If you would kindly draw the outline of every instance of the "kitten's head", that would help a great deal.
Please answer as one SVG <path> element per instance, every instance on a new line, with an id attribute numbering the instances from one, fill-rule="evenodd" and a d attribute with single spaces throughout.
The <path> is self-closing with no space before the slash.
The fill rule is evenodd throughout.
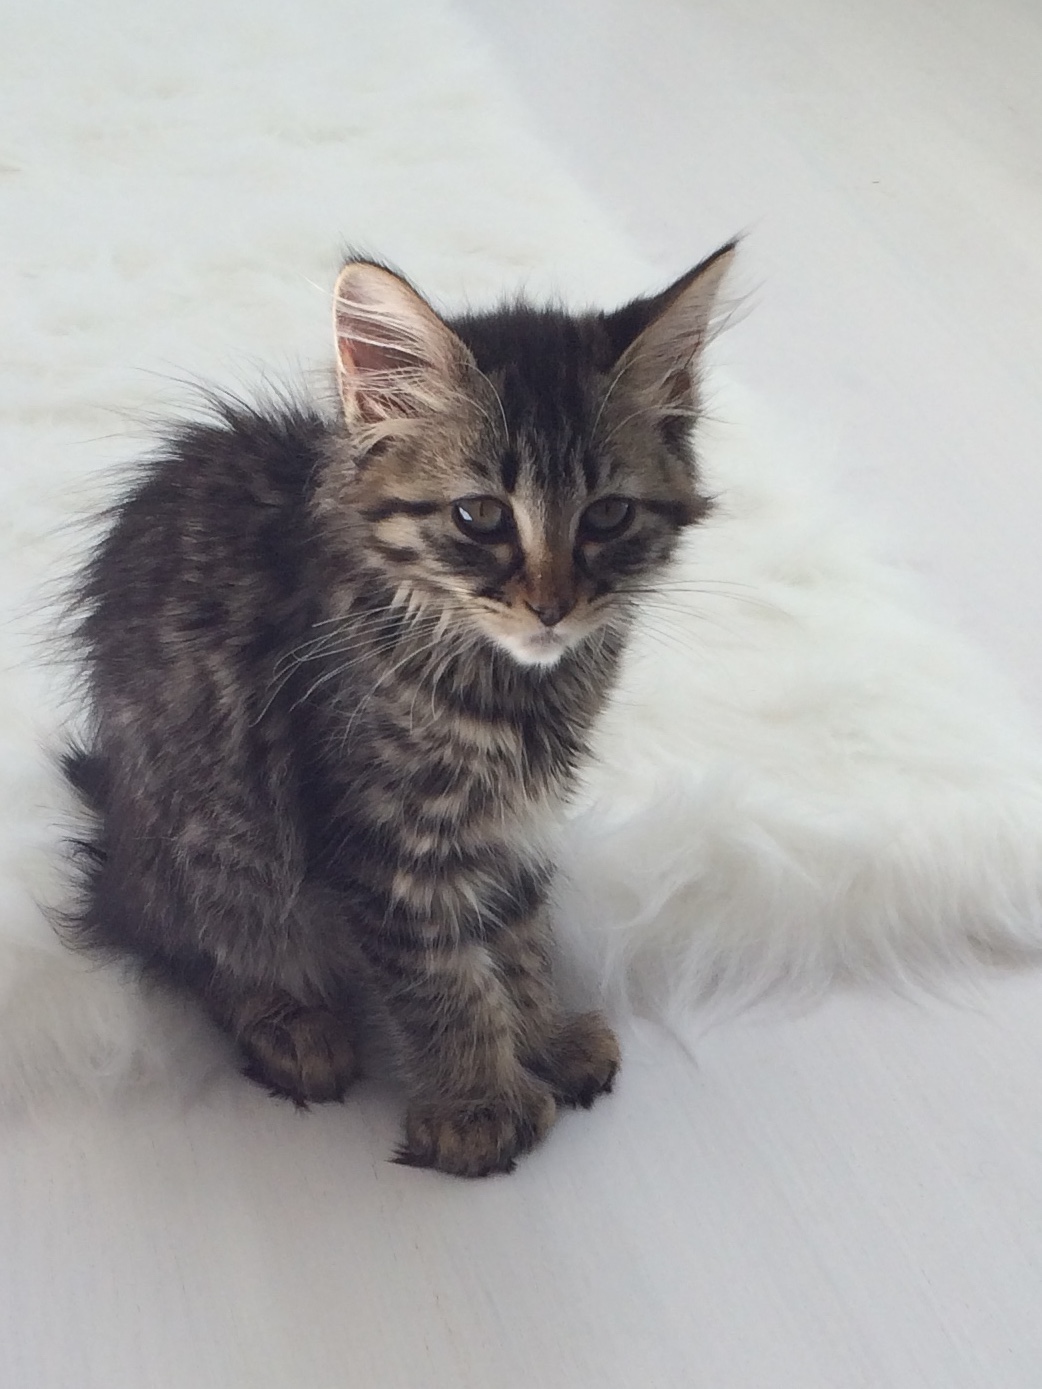
<path id="1" fill-rule="evenodd" d="M 404 279 L 377 265 L 356 260 L 343 268 L 336 287 L 335 318 L 339 384 L 346 425 L 344 455 L 325 490 L 325 507 L 351 519 L 354 537 L 408 603 L 468 624 L 526 665 L 549 665 L 605 624 L 620 625 L 669 560 L 682 529 L 705 514 L 689 438 L 699 405 L 699 364 L 719 286 L 735 252 L 732 242 L 659 294 L 613 312 L 577 315 L 520 304 L 446 323 Z"/>

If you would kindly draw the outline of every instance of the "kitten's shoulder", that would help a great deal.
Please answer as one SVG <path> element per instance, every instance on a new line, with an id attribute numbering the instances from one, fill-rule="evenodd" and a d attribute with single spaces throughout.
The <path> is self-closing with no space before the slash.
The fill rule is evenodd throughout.
<path id="1" fill-rule="evenodd" d="M 207 397 L 207 409 L 195 419 L 170 425 L 159 433 L 159 441 L 148 471 L 153 478 L 165 477 L 183 487 L 200 486 L 207 490 L 232 490 L 260 499 L 278 500 L 281 493 L 296 493 L 309 484 L 333 432 L 333 421 L 308 403 L 287 401 L 254 404 L 215 395 Z"/>
<path id="2" fill-rule="evenodd" d="M 260 603 L 270 598 L 269 589 L 293 590 L 302 582 L 314 550 L 315 532 L 310 504 L 313 481 L 327 453 L 334 426 L 318 409 L 298 404 L 252 405 L 212 396 L 194 420 L 177 422 L 159 431 L 152 454 L 134 469 L 115 504 L 109 509 L 104 533 L 84 576 L 80 599 L 95 608 L 107 594 L 119 593 L 124 603 L 135 593 L 147 605 L 159 589 L 168 593 L 190 584 L 207 591 L 244 590 L 252 582 Z"/>

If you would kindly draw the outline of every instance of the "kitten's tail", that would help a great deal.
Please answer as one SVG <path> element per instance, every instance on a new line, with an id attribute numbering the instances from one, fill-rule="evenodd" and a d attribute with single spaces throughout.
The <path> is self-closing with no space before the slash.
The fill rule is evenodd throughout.
<path id="1" fill-rule="evenodd" d="M 84 747 L 72 745 L 60 757 L 61 771 L 91 823 L 79 826 L 68 847 L 79 865 L 78 899 L 70 904 L 68 855 L 59 860 L 53 849 L 53 823 L 68 816 L 70 804 L 53 796 L 58 778 L 38 788 L 48 807 L 44 852 L 26 850 L 0 884 L 0 1113 L 48 1109 L 53 1102 L 78 1097 L 89 1102 L 158 1082 L 166 1092 L 194 1093 L 222 1062 L 221 1052 L 198 1010 L 142 983 L 139 971 L 126 961 L 105 957 L 89 947 L 104 943 L 104 923 L 97 920 L 90 889 L 107 856 L 104 839 L 105 776 L 102 761 Z"/>
<path id="2" fill-rule="evenodd" d="M 105 802 L 103 769 L 101 761 L 96 755 L 78 743 L 71 743 L 62 755 L 60 761 L 61 768 L 68 782 L 87 808 L 99 815 L 103 814 Z"/>

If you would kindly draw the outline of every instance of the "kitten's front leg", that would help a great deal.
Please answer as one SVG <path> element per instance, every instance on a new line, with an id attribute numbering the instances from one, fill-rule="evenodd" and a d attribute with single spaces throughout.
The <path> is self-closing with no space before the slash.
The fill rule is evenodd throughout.
<path id="1" fill-rule="evenodd" d="M 388 1009 L 411 1095 L 406 1121 L 405 1142 L 396 1159 L 406 1165 L 429 1167 L 460 1176 L 480 1176 L 512 1170 L 518 1157 L 533 1148 L 547 1133 L 556 1116 L 556 1102 L 549 1087 L 519 1064 L 516 1010 L 490 951 L 481 943 L 432 938 L 404 938 L 399 932 L 392 947 L 385 936 L 370 940 L 365 948 Z"/>
<path id="2" fill-rule="evenodd" d="M 518 1019 L 519 1054 L 524 1066 L 547 1082 L 560 1102 L 588 1108 L 600 1094 L 610 1092 L 621 1061 L 617 1038 L 602 1016 L 594 1011 L 568 1017 L 562 1010 L 552 978 L 549 913 L 543 906 L 501 932 L 495 939 L 495 955 L 499 970 L 514 1003 Z"/>

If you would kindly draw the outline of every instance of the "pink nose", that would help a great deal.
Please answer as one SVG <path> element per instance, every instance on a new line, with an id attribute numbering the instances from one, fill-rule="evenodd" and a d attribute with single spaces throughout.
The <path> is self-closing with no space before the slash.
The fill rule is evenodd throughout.
<path id="1" fill-rule="evenodd" d="M 574 600 L 566 598 L 554 598 L 556 599 L 538 603 L 526 602 L 526 606 L 536 615 L 542 625 L 548 628 L 552 627 L 562 620 L 574 607 Z"/>

